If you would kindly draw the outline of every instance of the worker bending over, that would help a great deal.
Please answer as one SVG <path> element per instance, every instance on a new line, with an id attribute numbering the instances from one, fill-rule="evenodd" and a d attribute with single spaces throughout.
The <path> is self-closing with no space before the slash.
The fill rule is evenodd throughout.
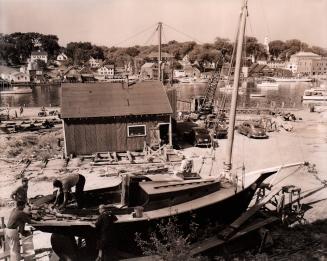
<path id="1" fill-rule="evenodd" d="M 54 188 L 58 188 L 60 190 L 57 193 L 56 198 L 54 203 L 54 207 L 58 205 L 60 209 L 64 209 L 66 207 L 68 200 L 70 196 L 72 186 L 73 187 L 75 187 L 75 197 L 77 204 L 78 208 L 82 208 L 83 206 L 83 195 L 85 182 L 85 178 L 83 175 L 79 174 L 69 174 L 59 179 L 54 179 L 53 184 Z M 63 200 L 62 202 L 62 198 L 63 196 Z"/>

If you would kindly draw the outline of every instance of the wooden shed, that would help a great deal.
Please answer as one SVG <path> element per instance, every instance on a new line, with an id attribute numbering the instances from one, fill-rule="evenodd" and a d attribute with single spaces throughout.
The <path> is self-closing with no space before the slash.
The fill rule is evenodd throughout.
<path id="1" fill-rule="evenodd" d="M 62 100 L 61 115 L 64 125 L 65 151 L 66 155 L 87 155 L 97 152 L 114 151 L 118 152 L 143 150 L 144 142 L 150 146 L 162 142 L 171 143 L 172 132 L 171 121 L 172 109 L 163 85 L 157 81 L 149 81 L 145 82 L 140 82 L 129 86 L 125 83 L 92 83 L 88 84 L 74 83 L 63 84 L 62 89 Z"/>

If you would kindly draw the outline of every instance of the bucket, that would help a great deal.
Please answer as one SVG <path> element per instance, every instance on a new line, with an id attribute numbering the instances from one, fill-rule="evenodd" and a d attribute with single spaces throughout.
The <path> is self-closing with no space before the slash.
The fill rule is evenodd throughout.
<path id="1" fill-rule="evenodd" d="M 142 206 L 138 206 L 134 208 L 135 212 L 135 217 L 137 218 L 141 218 L 143 216 L 143 212 L 144 208 Z"/>

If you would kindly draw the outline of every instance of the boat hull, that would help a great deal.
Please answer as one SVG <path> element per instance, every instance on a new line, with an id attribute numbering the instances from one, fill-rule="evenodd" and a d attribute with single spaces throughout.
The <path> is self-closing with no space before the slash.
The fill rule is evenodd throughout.
<path id="1" fill-rule="evenodd" d="M 143 235 L 147 235 L 156 228 L 158 224 L 166 221 L 173 216 L 176 217 L 177 222 L 184 226 L 189 226 L 190 222 L 194 222 L 200 225 L 201 228 L 205 228 L 210 224 L 227 224 L 233 221 L 246 211 L 253 197 L 256 190 L 265 179 L 277 171 L 272 171 L 263 174 L 245 189 L 235 192 L 233 187 L 231 187 L 232 193 L 227 197 L 222 200 L 217 200 L 213 203 L 208 202 L 205 206 L 193 209 L 191 207 L 188 211 L 180 212 L 172 212 L 171 215 L 150 219 L 140 218 L 141 219 L 135 218 L 127 222 L 120 222 L 114 223 L 113 231 L 115 242 L 118 246 L 127 246 L 129 251 L 134 248 L 137 252 L 137 247 L 135 244 L 135 234 L 139 233 Z M 96 230 L 91 226 L 80 226 L 74 223 L 57 225 L 47 225 L 41 223 L 32 225 L 37 229 L 46 232 L 71 236 L 78 236 L 89 239 L 92 241 L 96 239 Z"/>
<path id="2" fill-rule="evenodd" d="M 302 96 L 302 99 L 305 100 L 310 101 L 308 100 L 317 101 L 327 101 L 327 96 Z"/>

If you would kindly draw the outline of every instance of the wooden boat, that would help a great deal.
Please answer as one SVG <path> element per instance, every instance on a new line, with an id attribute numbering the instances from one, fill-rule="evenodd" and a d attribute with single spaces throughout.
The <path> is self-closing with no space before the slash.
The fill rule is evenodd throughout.
<path id="1" fill-rule="evenodd" d="M 46 232 L 84 238 L 89 248 L 94 250 L 97 234 L 95 227 L 95 220 L 98 216 L 97 211 L 99 204 L 106 204 L 117 217 L 117 221 L 113 223 L 112 231 L 116 244 L 131 252 L 135 244 L 135 233 L 139 232 L 146 236 L 158 223 L 175 216 L 178 222 L 187 226 L 192 220 L 204 228 L 211 222 L 225 224 L 231 222 L 245 212 L 257 189 L 263 181 L 280 170 L 281 166 L 245 174 L 245 177 L 251 177 L 251 181 L 245 183 L 233 175 L 231 161 L 234 136 L 236 107 L 241 66 L 241 57 L 247 8 L 246 1 L 242 7 L 241 23 L 239 32 L 234 79 L 234 86 L 231 104 L 231 110 L 229 122 L 227 156 L 224 172 L 224 178 L 205 178 L 173 175 L 168 173 L 152 175 L 148 174 L 130 174 L 122 175 L 121 185 L 95 190 L 86 191 L 84 197 L 85 209 L 68 208 L 60 213 L 49 211 L 46 205 L 54 201 L 54 195 L 45 196 L 32 200 L 33 212 L 33 225 L 36 229 Z"/>

